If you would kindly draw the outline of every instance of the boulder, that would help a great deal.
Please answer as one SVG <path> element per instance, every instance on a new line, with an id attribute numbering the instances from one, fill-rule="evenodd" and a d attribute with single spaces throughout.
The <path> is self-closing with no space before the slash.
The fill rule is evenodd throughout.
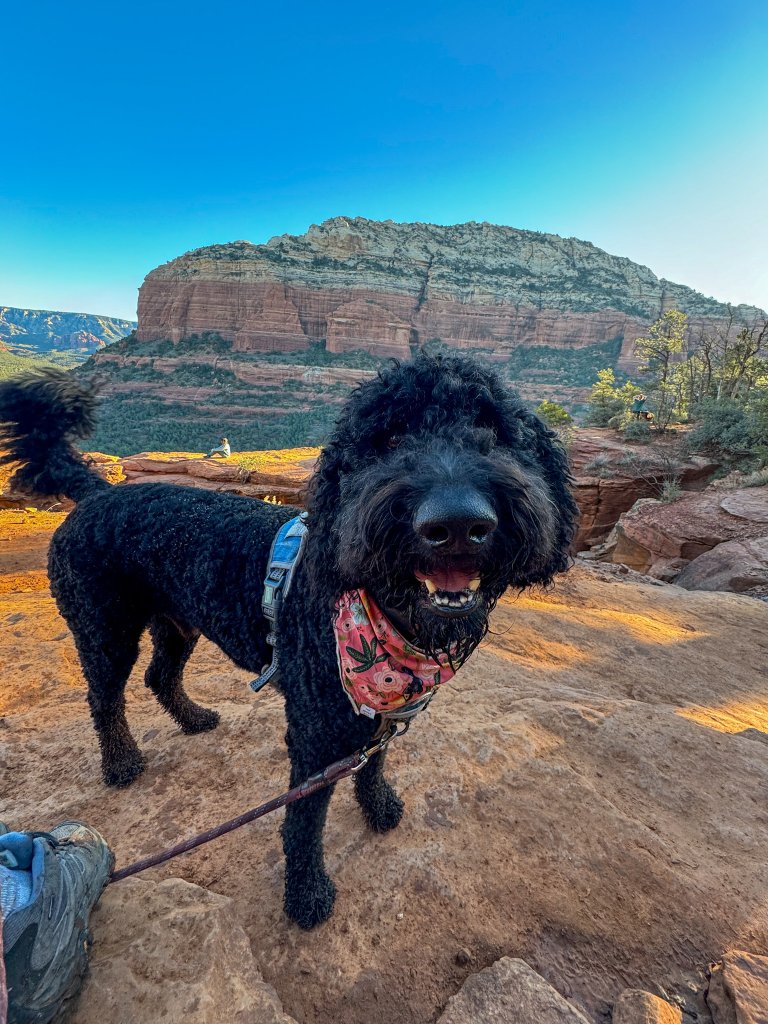
<path id="1" fill-rule="evenodd" d="M 225 1020 L 234 1024 L 296 1024 L 284 1011 L 273 988 L 264 982 L 256 966 L 246 934 L 238 922 L 232 900 L 174 877 L 158 883 L 132 878 L 108 887 L 91 919 L 94 941 L 89 972 L 71 1024 L 96 1024 L 107 1020 L 120 1024 L 146 1024 L 150 1021 L 183 1022 L 187 1024 L 216 1024 Z"/>
<path id="2" fill-rule="evenodd" d="M 686 494 L 672 502 L 645 500 L 637 503 L 621 517 L 616 526 L 615 544 L 610 552 L 611 561 L 624 563 L 639 572 L 655 574 L 657 565 L 662 572 L 677 560 L 682 560 L 683 572 L 687 567 L 685 562 L 692 562 L 719 545 L 731 541 L 746 541 L 768 536 L 768 486 L 730 492 L 724 496 L 721 490 L 712 489 L 700 493 Z"/>
<path id="3" fill-rule="evenodd" d="M 676 580 L 677 585 L 690 590 L 727 591 L 742 593 L 761 587 L 768 587 L 768 536 L 757 538 L 724 542 L 698 557 L 683 568 Z"/>
<path id="4" fill-rule="evenodd" d="M 709 984 L 706 996 L 706 1002 L 714 1024 L 738 1024 L 735 1007 L 729 993 L 725 990 L 723 978 L 723 967 L 722 962 L 711 966 Z"/>
<path id="5" fill-rule="evenodd" d="M 468 978 L 457 995 L 452 997 L 437 1024 L 561 1024 L 588 1024 L 587 1018 L 562 996 L 523 960 L 504 957 L 488 968 Z"/>
<path id="6" fill-rule="evenodd" d="M 622 993 L 613 1008 L 612 1024 L 682 1024 L 682 1014 L 679 1008 L 674 1006 L 655 995 L 638 989 L 628 989 Z"/>
<path id="7" fill-rule="evenodd" d="M 721 508 L 733 516 L 753 522 L 764 524 L 768 523 L 768 487 L 755 487 L 735 490 L 725 495 L 720 502 Z"/>
<path id="8" fill-rule="evenodd" d="M 768 1019 L 768 958 L 742 951 L 731 951 L 724 955 L 722 961 L 712 968 L 709 989 L 707 993 L 707 1002 L 714 1024 L 764 1024 Z"/>

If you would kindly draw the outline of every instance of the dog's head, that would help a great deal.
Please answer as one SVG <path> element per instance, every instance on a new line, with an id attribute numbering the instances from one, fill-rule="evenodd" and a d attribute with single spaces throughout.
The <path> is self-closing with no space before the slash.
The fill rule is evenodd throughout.
<path id="1" fill-rule="evenodd" d="M 421 356 L 411 363 L 394 366 L 356 389 L 344 408 L 331 439 L 322 452 L 308 495 L 310 534 L 318 538 L 308 551 L 311 574 L 333 580 L 336 599 L 345 589 L 366 588 L 380 606 L 406 625 L 421 648 L 433 654 L 453 648 L 465 657 L 486 634 L 489 612 L 505 589 L 549 582 L 554 574 L 566 568 L 577 511 L 570 489 L 566 455 L 553 432 L 527 409 L 496 373 L 466 358 Z"/>

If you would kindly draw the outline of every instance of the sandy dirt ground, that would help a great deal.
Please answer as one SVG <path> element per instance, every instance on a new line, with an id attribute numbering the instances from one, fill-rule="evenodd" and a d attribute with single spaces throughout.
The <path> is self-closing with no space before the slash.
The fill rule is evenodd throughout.
<path id="1" fill-rule="evenodd" d="M 340 784 L 333 798 L 326 835 L 327 862 L 340 893 L 330 922 L 305 934 L 283 917 L 279 813 L 152 872 L 157 879 L 175 875 L 234 898 L 261 973 L 299 1024 L 356 1024 L 372 1017 L 394 1024 L 433 1022 L 467 976 L 505 955 L 523 958 L 596 1022 L 608 1020 L 609 1006 L 627 985 L 678 996 L 693 1010 L 706 966 L 730 946 L 768 954 L 768 605 L 735 595 L 697 593 L 627 582 L 578 567 L 549 592 L 502 600 L 482 648 L 389 755 L 389 772 L 405 799 L 407 813 L 399 829 L 381 838 L 365 831 L 348 782 Z M 123 864 L 237 814 L 286 788 L 288 776 L 281 700 L 273 691 L 253 696 L 242 673 L 208 642 L 201 642 L 186 672 L 191 695 L 222 712 L 222 725 L 210 734 L 184 738 L 143 687 L 146 644 L 128 690 L 128 719 L 149 761 L 146 773 L 128 790 L 105 789 L 74 644 L 49 595 L 44 565 L 48 542 L 61 514 L 0 511 L 0 759 L 0 817 L 18 827 L 47 828 L 66 817 L 84 818 L 105 833 Z"/>

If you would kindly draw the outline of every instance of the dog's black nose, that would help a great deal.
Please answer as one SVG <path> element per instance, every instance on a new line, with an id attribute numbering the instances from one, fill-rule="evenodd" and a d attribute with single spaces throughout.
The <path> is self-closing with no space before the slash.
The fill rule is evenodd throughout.
<path id="1" fill-rule="evenodd" d="M 431 547 L 437 549 L 471 551 L 484 544 L 499 523 L 491 505 L 480 493 L 471 488 L 450 488 L 432 492 L 417 509 L 414 518 L 414 530 Z"/>

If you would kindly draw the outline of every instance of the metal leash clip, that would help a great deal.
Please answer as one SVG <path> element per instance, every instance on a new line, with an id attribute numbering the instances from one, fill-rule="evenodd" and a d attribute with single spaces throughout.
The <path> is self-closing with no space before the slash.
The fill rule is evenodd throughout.
<path id="1" fill-rule="evenodd" d="M 353 774 L 359 771 L 367 764 L 371 757 L 385 749 L 392 740 L 405 734 L 410 726 L 410 721 L 391 720 L 384 718 L 368 746 L 364 747 L 359 753 L 360 761 L 352 770 Z"/>

